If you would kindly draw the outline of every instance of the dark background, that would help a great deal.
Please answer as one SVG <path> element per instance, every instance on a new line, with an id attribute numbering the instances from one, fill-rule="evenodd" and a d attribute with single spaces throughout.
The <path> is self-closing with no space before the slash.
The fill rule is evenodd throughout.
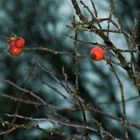
<path id="1" fill-rule="evenodd" d="M 58 85 L 40 70 L 36 66 L 36 59 L 40 60 L 47 68 L 51 69 L 60 80 L 64 80 L 61 70 L 63 65 L 68 75 L 68 79 L 71 86 L 74 86 L 75 78 L 74 72 L 75 68 L 74 58 L 70 56 L 56 55 L 40 51 L 25 51 L 23 55 L 19 57 L 11 57 L 7 52 L 7 44 L 5 40 L 3 40 L 4 36 L 9 36 L 14 33 L 25 38 L 27 48 L 41 47 L 46 47 L 50 49 L 57 50 L 69 51 L 73 50 L 73 45 L 71 40 L 66 37 L 66 34 L 72 34 L 71 30 L 68 29 L 64 26 L 71 23 L 73 15 L 72 4 L 67 0 L 0 0 L 0 51 L 0 79 L 8 79 L 16 83 L 21 86 L 33 91 L 38 95 L 53 105 L 57 105 L 59 107 L 70 106 L 67 102 L 56 94 L 48 87 L 43 85 L 36 77 L 36 75 L 54 85 L 61 91 L 64 91 Z M 120 117 L 121 112 L 119 100 L 115 94 L 116 90 L 118 91 L 112 75 L 107 68 L 105 71 L 100 65 L 105 65 L 103 61 L 99 64 L 94 63 L 87 57 L 82 57 L 80 61 L 80 87 L 81 97 L 96 107 L 102 110 L 115 115 L 115 116 Z M 140 43 L 140 10 L 139 12 L 140 4 L 140 0 L 123 0 L 119 1 L 116 1 L 115 10 L 115 15 L 119 20 L 121 26 L 131 33 L 134 24 L 134 20 L 136 17 L 138 21 L 137 42 Z M 39 130 L 29 130 L 19 129 L 7 135 L 1 136 L 1 140 L 39 140 L 64 139 L 59 136 L 52 136 L 48 133 L 43 132 Z M 102 115 L 96 115 L 97 119 L 102 122 L 104 128 L 109 131 L 117 137 L 122 137 L 123 130 L 120 124 L 116 122 L 107 120 Z M 22 105 L 19 110 L 19 114 L 30 116 L 41 117 L 47 114 L 47 110 L 44 108 L 41 109 L 30 106 Z M 17 104 L 2 97 L 0 97 L 0 106 L 1 118 L 3 113 L 8 113 L 13 114 L 16 105 Z M 134 111 L 127 117 L 135 121 L 139 120 L 140 114 L 138 113 L 139 109 L 139 105 L 136 100 L 133 101 L 127 104 L 127 108 Z M 9 94 L 16 97 L 21 97 L 22 95 L 20 92 L 8 84 L 0 83 L 0 92 L 3 93 Z M 134 140 L 139 139 L 138 129 L 129 128 L 130 139 Z M 86 54 L 90 51 L 91 45 L 80 44 L 78 49 Z M 60 127 L 57 129 L 63 130 L 69 134 L 75 134 L 75 130 L 64 127 Z M 21 123 L 33 124 L 31 122 L 25 121 L 20 119 L 16 122 Z M 91 38 L 85 34 L 80 35 L 85 40 Z M 73 119 L 80 123 L 77 113 Z M 100 136 L 96 135 L 92 135 L 94 139 L 100 139 Z M 1 124 L 0 131 L 4 131 L 5 129 Z M 127 75 L 123 75 L 123 81 L 127 79 Z M 135 91 L 132 85 L 132 93 Z M 71 115 L 63 113 L 64 116 Z M 138 95 L 136 91 L 134 95 Z M 140 65 L 139 59 L 138 62 Z"/>

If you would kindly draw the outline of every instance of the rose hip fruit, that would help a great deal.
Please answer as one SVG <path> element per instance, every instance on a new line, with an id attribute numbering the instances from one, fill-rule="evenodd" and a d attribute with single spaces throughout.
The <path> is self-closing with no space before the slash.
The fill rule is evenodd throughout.
<path id="1" fill-rule="evenodd" d="M 23 48 L 25 45 L 25 39 L 21 37 L 20 37 L 16 39 L 15 44 L 17 48 Z"/>
<path id="2" fill-rule="evenodd" d="M 10 47 L 9 50 L 10 55 L 14 56 L 18 56 L 22 54 L 23 53 L 23 49 L 15 47 Z"/>
<path id="3" fill-rule="evenodd" d="M 90 52 L 91 58 L 95 61 L 99 61 L 104 59 L 104 53 L 103 49 L 102 49 L 99 47 L 94 47 L 96 48 L 92 48 Z"/>
<path id="4" fill-rule="evenodd" d="M 15 41 L 16 43 L 16 38 L 12 37 L 8 40 L 8 42 L 10 47 L 16 47 Z"/>

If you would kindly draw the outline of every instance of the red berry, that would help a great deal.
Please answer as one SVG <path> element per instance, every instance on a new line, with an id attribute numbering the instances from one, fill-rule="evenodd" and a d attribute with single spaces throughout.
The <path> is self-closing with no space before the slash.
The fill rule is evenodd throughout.
<path id="1" fill-rule="evenodd" d="M 10 47 L 9 50 L 10 55 L 14 56 L 18 56 L 22 54 L 23 53 L 23 49 L 15 47 Z"/>
<path id="2" fill-rule="evenodd" d="M 9 44 L 10 47 L 16 47 L 15 41 L 11 41 Z"/>
<path id="3" fill-rule="evenodd" d="M 96 48 L 92 48 L 90 52 L 91 58 L 96 61 L 99 61 L 104 59 L 104 53 L 103 49 L 102 49 L 98 47 L 94 47 Z"/>
<path id="4" fill-rule="evenodd" d="M 25 46 L 25 42 L 24 38 L 21 37 L 17 39 L 15 43 L 16 47 L 21 48 L 23 48 Z"/>
<path id="5" fill-rule="evenodd" d="M 16 47 L 15 40 L 16 42 L 16 38 L 12 37 L 8 40 L 8 42 L 10 47 Z"/>

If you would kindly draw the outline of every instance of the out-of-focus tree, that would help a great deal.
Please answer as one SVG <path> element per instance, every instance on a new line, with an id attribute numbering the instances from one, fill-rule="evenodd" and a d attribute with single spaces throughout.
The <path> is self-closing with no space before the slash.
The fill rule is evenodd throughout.
<path id="1" fill-rule="evenodd" d="M 138 24 L 134 27 L 134 19 L 138 12 L 133 8 L 138 6 L 139 2 L 120 1 L 115 2 L 112 0 L 101 3 L 92 0 L 86 1 L 82 0 L 78 1 L 74 0 L 69 1 L 47 0 L 19 0 L 9 0 L 11 1 L 0 0 L 0 21 L 1 55 L 0 57 L 1 61 L 0 66 L 1 70 L 0 85 L 0 120 L 1 124 L 0 129 L 0 139 L 5 140 L 25 140 L 65 139 L 69 140 L 74 139 L 84 140 L 85 139 L 103 139 L 107 140 L 126 139 L 126 140 L 139 138 L 138 132 L 140 128 L 139 121 L 140 114 L 137 112 L 139 108 L 138 100 L 138 91 L 140 90 L 139 81 L 139 74 L 136 55 L 138 55 L 138 41 L 135 37 L 139 30 L 139 18 Z M 7 38 L 13 33 L 26 39 L 26 44 L 24 52 L 21 56 L 13 57 L 8 54 L 8 45 Z M 104 51 L 105 55 L 104 60 L 96 62 L 90 57 L 90 50 L 95 47 L 99 47 Z M 106 9 L 107 16 L 104 18 L 99 16 L 102 6 Z M 128 14 L 127 9 L 132 9 Z M 121 45 L 126 45 L 126 47 L 118 46 Z M 118 20 L 114 19 L 116 15 Z M 130 110 L 134 110 L 132 114 Z M 138 29 L 134 30 L 136 26 Z M 123 34 L 126 38 L 122 37 Z M 126 8 L 120 8 L 124 6 Z"/>

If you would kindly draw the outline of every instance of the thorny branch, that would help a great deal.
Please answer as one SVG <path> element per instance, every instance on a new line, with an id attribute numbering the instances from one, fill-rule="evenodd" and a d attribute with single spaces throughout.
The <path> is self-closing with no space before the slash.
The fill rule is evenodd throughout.
<path id="1" fill-rule="evenodd" d="M 65 35 L 73 41 L 73 49 L 66 51 L 55 50 L 45 47 L 29 48 L 25 48 L 25 51 L 31 51 L 42 52 L 46 54 L 55 55 L 66 55 L 74 58 L 75 62 L 74 84 L 72 87 L 69 80 L 68 75 L 62 65 L 62 73 L 64 77 L 64 81 L 56 76 L 53 71 L 48 69 L 46 65 L 38 59 L 36 61 L 37 70 L 46 75 L 42 78 L 38 72 L 28 76 L 34 77 L 34 79 L 43 85 L 49 88 L 53 91 L 51 94 L 56 95 L 62 98 L 66 102 L 71 105 L 68 107 L 60 107 L 48 102 L 46 97 L 39 96 L 41 92 L 39 94 L 30 90 L 28 90 L 26 86 L 20 86 L 16 83 L 7 79 L 0 79 L 0 83 L 12 86 L 15 90 L 26 95 L 27 99 L 23 96 L 17 97 L 13 94 L 6 93 L 4 92 L 0 92 L 0 96 L 8 100 L 17 104 L 17 106 L 13 114 L 11 113 L 0 113 L 0 122 L 4 129 L 0 134 L 1 135 L 5 135 L 14 131 L 19 128 L 26 129 L 38 129 L 45 132 L 55 134 L 69 138 L 74 138 L 79 139 L 73 135 L 71 136 L 61 131 L 55 129 L 59 126 L 73 128 L 79 135 L 81 140 L 85 140 L 90 139 L 89 134 L 91 133 L 100 135 L 101 139 L 103 140 L 107 138 L 114 140 L 120 140 L 115 135 L 104 126 L 102 121 L 99 120 L 96 116 L 96 114 L 102 116 L 107 120 L 112 120 L 116 121 L 123 126 L 124 130 L 124 136 L 125 140 L 129 140 L 129 127 L 140 129 L 140 125 L 127 119 L 126 107 L 126 103 L 125 94 L 124 88 L 116 68 L 118 66 L 125 70 L 131 80 L 140 92 L 140 77 L 137 73 L 137 67 L 136 60 L 134 54 L 138 53 L 137 45 L 135 41 L 136 35 L 136 27 L 134 30 L 132 34 L 131 34 L 123 29 L 121 27 L 113 18 L 115 4 L 115 0 L 110 0 L 110 4 L 109 15 L 107 18 L 102 18 L 98 17 L 98 10 L 96 9 L 96 5 L 94 1 L 90 0 L 91 5 L 92 9 L 82 0 L 79 1 L 75 0 L 71 0 L 74 9 L 76 14 L 71 24 L 65 26 L 70 29 L 74 32 L 74 35 Z M 94 103 L 90 102 L 90 100 L 84 99 L 82 96 L 80 88 L 80 75 L 81 77 L 80 69 L 81 57 L 90 58 L 90 55 L 80 51 L 79 50 L 80 44 L 95 46 L 101 47 L 103 50 L 108 52 L 114 56 L 115 60 L 110 59 L 109 62 L 106 57 L 105 60 L 106 62 L 111 69 L 118 83 L 120 89 L 121 105 L 122 111 L 121 118 L 109 114 L 101 110 L 94 107 Z M 42 109 L 47 108 L 47 116 L 40 115 L 39 117 L 35 115 L 29 116 L 25 114 L 19 115 L 20 105 L 30 105 Z M 124 35 L 129 42 L 128 45 L 128 49 L 122 49 L 117 46 L 110 38 L 110 34 L 120 34 Z M 81 32 L 91 33 L 100 37 L 103 41 L 103 43 L 84 40 L 79 37 Z M 45 129 L 40 127 L 39 124 L 42 120 L 53 124 L 53 129 L 51 130 Z M 125 59 L 124 53 L 129 53 L 131 56 L 131 61 L 129 62 Z M 25 124 L 17 124 L 15 120 L 20 119 L 25 120 Z M 79 121 L 74 118 L 74 113 L 81 113 Z M 35 122 L 38 124 L 35 126 L 26 124 L 27 121 Z M 89 14 L 90 19 L 86 17 L 83 13 L 82 8 Z M 103 28 L 101 23 L 105 23 L 103 22 L 107 22 L 108 26 L 107 28 Z M 48 80 L 43 80 L 48 77 L 56 84 L 54 85 Z M 11 118 L 14 120 L 10 122 L 4 119 L 9 119 Z M 59 89 L 55 86 L 58 85 L 62 88 Z M 79 18 L 77 23 L 76 15 Z M 3 119 L 3 116 L 7 118 Z"/>

